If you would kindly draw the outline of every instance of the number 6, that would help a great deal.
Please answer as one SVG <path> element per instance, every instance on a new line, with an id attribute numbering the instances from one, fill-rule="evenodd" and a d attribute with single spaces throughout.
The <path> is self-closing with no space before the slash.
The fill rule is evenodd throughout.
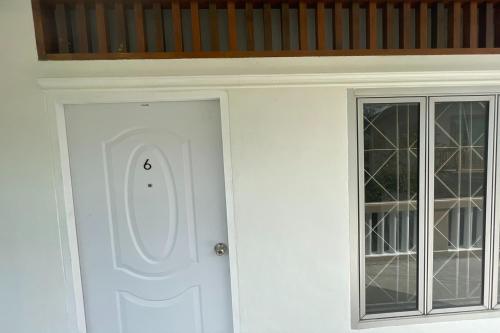
<path id="1" fill-rule="evenodd" d="M 149 159 L 146 159 L 145 163 L 144 163 L 143 167 L 145 170 L 149 170 L 153 167 L 152 166 L 149 162 Z"/>

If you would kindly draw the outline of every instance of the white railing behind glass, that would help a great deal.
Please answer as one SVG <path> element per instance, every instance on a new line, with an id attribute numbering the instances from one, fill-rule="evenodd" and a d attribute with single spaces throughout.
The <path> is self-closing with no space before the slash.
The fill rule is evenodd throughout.
<path id="1" fill-rule="evenodd" d="M 412 254 L 416 253 L 416 245 L 418 234 L 417 228 L 418 224 L 417 201 L 403 201 L 372 203 L 365 204 L 365 247 L 367 256 L 372 256 Z M 476 250 L 482 248 L 483 220 L 483 198 L 468 197 L 464 198 L 439 199 L 435 200 L 434 219 L 435 228 L 439 229 L 439 225 L 442 225 L 445 240 L 435 245 L 437 251 L 447 251 Z"/>

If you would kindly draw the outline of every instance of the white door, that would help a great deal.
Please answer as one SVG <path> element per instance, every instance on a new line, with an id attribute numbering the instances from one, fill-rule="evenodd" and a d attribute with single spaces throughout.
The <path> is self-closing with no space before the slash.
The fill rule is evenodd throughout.
<path id="1" fill-rule="evenodd" d="M 218 243 L 227 244 L 225 195 L 219 103 L 215 101 L 73 105 L 65 107 L 65 115 L 85 309 L 87 333 L 232 333 L 232 319 L 228 256 L 222 244 L 217 254 L 213 247 Z"/>

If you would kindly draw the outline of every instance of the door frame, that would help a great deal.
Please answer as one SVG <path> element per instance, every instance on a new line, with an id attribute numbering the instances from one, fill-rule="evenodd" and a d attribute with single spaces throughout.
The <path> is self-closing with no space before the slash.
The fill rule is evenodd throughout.
<path id="1" fill-rule="evenodd" d="M 65 118 L 64 115 L 65 105 L 72 104 L 88 105 L 102 103 L 141 103 L 196 101 L 218 101 L 220 108 L 225 195 L 230 276 L 230 283 L 233 329 L 234 333 L 240 333 L 240 319 L 236 233 L 234 214 L 233 185 L 232 176 L 230 134 L 230 124 L 227 92 L 219 90 L 180 91 L 173 91 L 158 89 L 132 89 L 66 90 L 44 90 L 45 106 L 50 118 L 54 163 L 53 186 L 55 190 L 61 257 L 61 264 L 64 270 L 66 309 L 68 320 L 68 332 L 87 333 L 85 314 L 78 245 L 71 178 Z"/>

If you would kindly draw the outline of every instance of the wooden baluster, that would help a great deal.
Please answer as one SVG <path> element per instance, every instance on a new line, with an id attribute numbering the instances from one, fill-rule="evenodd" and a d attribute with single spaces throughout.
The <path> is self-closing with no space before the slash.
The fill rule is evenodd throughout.
<path id="1" fill-rule="evenodd" d="M 254 31 L 253 10 L 253 5 L 251 1 L 247 1 L 245 4 L 245 18 L 246 24 L 247 46 L 247 50 L 250 51 L 254 51 L 255 47 L 254 42 Z"/>
<path id="2" fill-rule="evenodd" d="M 95 3 L 96 19 L 96 27 L 98 42 L 98 52 L 103 53 L 108 53 L 108 34 L 106 21 L 105 4 L 100 0 Z"/>
<path id="3" fill-rule="evenodd" d="M 156 51 L 160 52 L 164 52 L 165 50 L 164 30 L 163 15 L 163 9 L 161 3 L 154 3 L 153 6 L 153 11 L 155 31 L 155 41 Z"/>
<path id="4" fill-rule="evenodd" d="M 411 20 L 411 3 L 407 0 L 402 3 L 399 19 L 400 28 L 399 33 L 400 40 L 399 44 L 399 48 L 404 49 L 410 49 L 411 47 L 410 42 L 411 44 L 411 35 L 412 31 Z"/>
<path id="5" fill-rule="evenodd" d="M 420 2 L 418 8 L 417 27 L 416 38 L 416 42 L 417 48 L 422 49 L 426 49 L 428 40 L 428 6 L 426 2 Z"/>
<path id="6" fill-rule="evenodd" d="M 463 45 L 466 48 L 477 48 L 478 46 L 478 4 L 477 0 L 471 0 L 468 5 L 464 8 L 464 16 L 463 14 L 464 22 Z"/>
<path id="7" fill-rule="evenodd" d="M 323 50 L 326 48 L 325 45 L 325 6 L 324 2 L 321 0 L 317 2 L 316 9 L 316 45 L 318 50 Z"/>
<path id="8" fill-rule="evenodd" d="M 136 44 L 137 52 L 145 52 L 146 50 L 145 28 L 144 23 L 144 11 L 143 7 L 142 2 L 138 1 L 135 1 L 134 4 L 135 29 L 136 35 Z"/>
<path id="9" fill-rule="evenodd" d="M 201 51 L 201 38 L 200 25 L 199 10 L 198 1 L 196 0 L 191 0 L 190 3 L 191 26 L 192 34 L 192 47 L 195 52 Z"/>
<path id="10" fill-rule="evenodd" d="M 78 38 L 78 52 L 83 53 L 89 53 L 89 46 L 88 33 L 85 2 L 81 0 L 76 3 L 75 9 L 76 21 L 76 30 Z"/>
<path id="11" fill-rule="evenodd" d="M 494 33 L 494 47 L 500 47 L 500 5 L 496 4 L 494 7 Z"/>
<path id="12" fill-rule="evenodd" d="M 172 16 L 172 20 L 174 40 L 175 51 L 178 52 L 182 52 L 183 50 L 183 46 L 182 25 L 181 12 L 179 0 L 173 0 L 171 4 Z"/>
<path id="13" fill-rule="evenodd" d="M 282 49 L 285 50 L 290 50 L 290 20 L 289 5 L 286 1 L 281 4 L 281 23 L 282 45 Z"/>
<path id="14" fill-rule="evenodd" d="M 307 3 L 303 0 L 299 1 L 299 46 L 300 50 L 307 50 L 308 48 L 308 32 L 307 27 L 308 23 L 307 16 Z"/>
<path id="15" fill-rule="evenodd" d="M 484 37 L 485 43 L 484 43 L 486 48 L 493 48 L 494 46 L 494 6 L 492 2 L 487 2 L 485 5 L 485 28 Z"/>
<path id="16" fill-rule="evenodd" d="M 269 2 L 265 2 L 263 6 L 263 13 L 264 35 L 264 49 L 267 50 L 272 50 L 272 16 L 271 5 Z"/>
<path id="17" fill-rule="evenodd" d="M 334 28 L 333 35 L 332 33 L 334 39 L 333 44 L 335 49 L 338 50 L 343 49 L 343 6 L 341 1 L 335 1 L 333 11 L 333 18 L 332 16 L 333 22 L 333 30 Z"/>
<path id="18" fill-rule="evenodd" d="M 219 51 L 220 47 L 219 38 L 218 17 L 217 8 L 215 1 L 210 1 L 209 6 L 209 13 L 210 27 L 211 49 L 213 51 Z"/>
<path id="19" fill-rule="evenodd" d="M 360 47 L 360 35 L 359 6 L 359 2 L 355 1 L 351 3 L 350 14 L 350 20 L 349 24 L 350 34 L 349 32 L 350 40 L 350 48 L 353 49 L 359 49 Z"/>
<path id="20" fill-rule="evenodd" d="M 377 5 L 375 0 L 370 0 L 368 4 L 367 17 L 366 29 L 367 43 L 367 49 L 377 49 Z"/>
<path id="21" fill-rule="evenodd" d="M 460 48 L 460 30 L 461 4 L 459 1 L 455 0 L 450 5 L 448 9 L 448 47 L 453 48 Z"/>
<path id="22" fill-rule="evenodd" d="M 394 4 L 391 2 L 386 2 L 383 12 L 383 45 L 384 49 L 391 49 L 395 48 L 394 31 Z"/>
<path id="23" fill-rule="evenodd" d="M 68 29 L 66 15 L 66 9 L 64 3 L 59 3 L 61 4 L 56 4 L 55 9 L 55 18 L 57 34 L 58 47 L 59 53 L 69 53 L 70 51 L 68 35 Z"/>
<path id="24" fill-rule="evenodd" d="M 446 18 L 445 15 L 445 10 L 443 2 L 437 2 L 435 5 L 435 12 L 432 18 L 432 29 L 433 33 L 432 38 L 432 47 L 439 48 L 446 47 L 446 42 L 445 37 L 446 33 L 444 23 Z"/>
<path id="25" fill-rule="evenodd" d="M 115 10 L 117 30 L 117 39 L 118 45 L 117 52 L 128 52 L 127 33 L 127 28 L 126 23 L 125 10 L 124 5 L 122 1 L 117 1 L 114 6 Z"/>
<path id="26" fill-rule="evenodd" d="M 227 2 L 227 6 L 226 8 L 227 12 L 228 24 L 228 34 L 229 50 L 231 51 L 235 51 L 238 49 L 237 44 L 237 30 L 236 13 L 235 4 L 234 0 L 230 0 Z"/>

